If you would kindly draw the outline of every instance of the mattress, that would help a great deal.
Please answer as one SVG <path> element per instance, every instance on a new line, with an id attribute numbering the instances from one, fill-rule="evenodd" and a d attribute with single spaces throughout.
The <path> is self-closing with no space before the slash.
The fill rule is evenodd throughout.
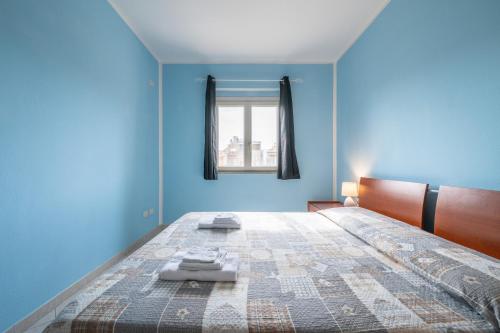
<path id="1" fill-rule="evenodd" d="M 199 219 L 216 213 L 190 213 L 185 215 L 74 297 L 44 331 L 48 333 L 63 332 L 303 332 L 424 331 L 495 331 L 494 320 L 479 309 L 471 305 L 467 295 L 461 297 L 447 289 L 445 284 L 399 257 L 400 253 L 413 252 L 417 246 L 411 240 L 428 245 L 451 260 L 454 244 L 436 242 L 435 237 L 415 228 L 362 209 L 337 208 L 321 213 L 269 213 L 265 212 L 239 213 L 243 227 L 238 230 L 197 230 Z M 239 255 L 241 260 L 238 282 L 163 281 L 158 279 L 158 271 L 177 250 L 200 245 L 222 247 Z M 500 270 L 497 262 L 472 251 L 468 255 L 487 261 L 488 265 L 474 267 L 480 276 L 486 268 L 494 278 L 481 287 L 495 293 Z M 405 242 L 391 241 L 387 234 L 394 230 L 383 223 L 395 224 L 406 236 Z M 370 228 L 380 222 L 379 228 Z"/>

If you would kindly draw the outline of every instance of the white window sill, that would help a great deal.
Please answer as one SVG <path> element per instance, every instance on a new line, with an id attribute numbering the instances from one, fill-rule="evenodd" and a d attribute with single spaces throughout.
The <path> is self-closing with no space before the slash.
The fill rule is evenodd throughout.
<path id="1" fill-rule="evenodd" d="M 258 174 L 268 174 L 275 173 L 277 172 L 277 168 L 264 168 L 266 167 L 261 168 L 255 167 L 257 168 L 245 168 L 243 167 L 239 168 L 235 167 L 237 168 L 219 168 L 218 171 L 219 173 L 228 174 L 239 174 L 237 173 L 247 174 L 251 173 Z"/>

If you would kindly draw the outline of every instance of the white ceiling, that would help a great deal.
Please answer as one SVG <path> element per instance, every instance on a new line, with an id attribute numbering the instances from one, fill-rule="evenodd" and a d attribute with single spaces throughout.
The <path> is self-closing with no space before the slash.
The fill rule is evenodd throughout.
<path id="1" fill-rule="evenodd" d="M 337 60 L 352 44 L 382 10 L 390 0 L 146 0 L 108 0 L 113 7 L 159 61 L 165 63 L 330 63 Z"/>

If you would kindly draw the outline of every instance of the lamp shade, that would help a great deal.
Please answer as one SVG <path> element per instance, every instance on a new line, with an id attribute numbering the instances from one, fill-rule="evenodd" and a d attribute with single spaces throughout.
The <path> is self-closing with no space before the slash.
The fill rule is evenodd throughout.
<path id="1" fill-rule="evenodd" d="M 356 197 L 358 196 L 358 192 L 357 183 L 353 182 L 344 182 L 342 183 L 341 194 L 342 196 L 351 197 Z"/>

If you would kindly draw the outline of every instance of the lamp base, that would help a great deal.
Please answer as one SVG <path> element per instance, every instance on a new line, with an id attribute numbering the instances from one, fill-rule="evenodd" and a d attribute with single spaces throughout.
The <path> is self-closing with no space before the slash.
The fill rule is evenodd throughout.
<path id="1" fill-rule="evenodd" d="M 344 207 L 357 207 L 358 205 L 358 203 L 351 197 L 347 197 L 344 202 Z"/>

